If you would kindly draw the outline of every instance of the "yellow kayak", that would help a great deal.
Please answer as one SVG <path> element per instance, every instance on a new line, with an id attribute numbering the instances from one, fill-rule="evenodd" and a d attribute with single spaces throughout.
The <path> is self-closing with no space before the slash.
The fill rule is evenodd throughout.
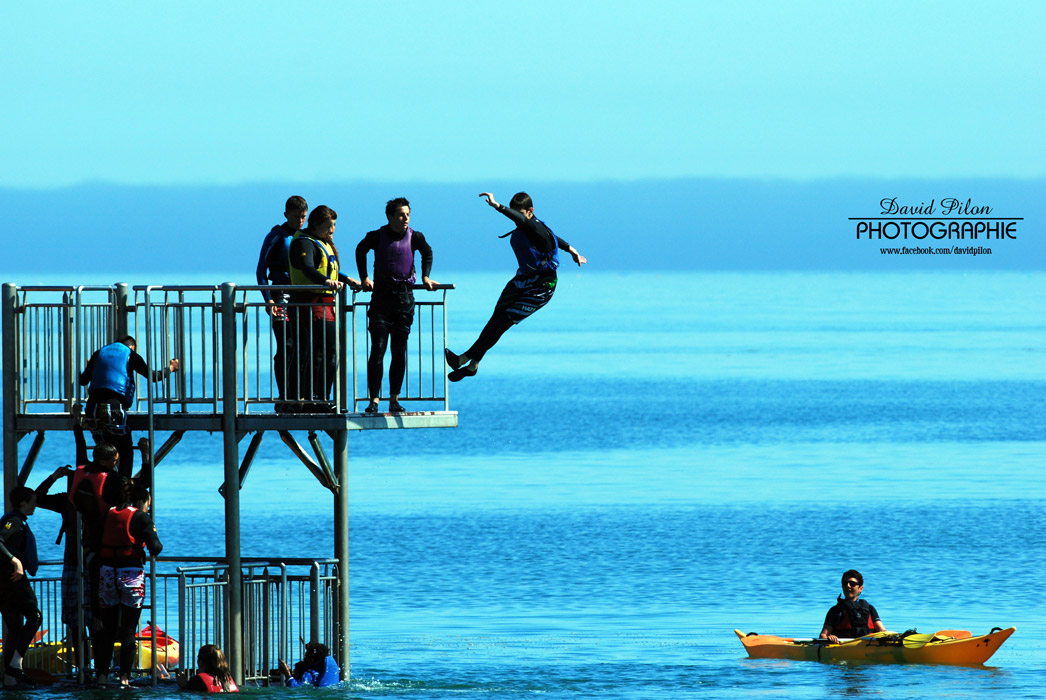
<path id="1" fill-rule="evenodd" d="M 757 634 L 746 635 L 739 630 L 734 630 L 750 657 L 856 663 L 907 663 L 973 665 L 985 663 L 1014 632 L 1016 627 L 1004 629 L 995 628 L 988 634 L 976 636 L 965 630 L 944 630 L 932 634 L 880 632 L 834 644 L 818 639 L 799 639 Z"/>
<path id="2" fill-rule="evenodd" d="M 72 657 L 73 648 L 64 641 L 47 643 L 38 642 L 29 647 L 23 664 L 31 676 L 33 670 L 54 676 L 64 674 L 68 663 L 75 665 L 75 661 Z M 157 627 L 157 651 L 154 655 L 151 640 L 151 628 L 147 626 L 137 634 L 137 654 L 136 667 L 145 670 L 151 670 L 154 658 L 166 668 L 176 667 L 179 663 L 180 647 L 178 641 L 170 637 Z M 118 658 L 120 645 L 118 641 L 114 646 L 114 658 Z M 34 679 L 39 681 L 43 680 L 43 674 L 35 674 Z M 41 639 L 42 634 L 36 638 Z"/>

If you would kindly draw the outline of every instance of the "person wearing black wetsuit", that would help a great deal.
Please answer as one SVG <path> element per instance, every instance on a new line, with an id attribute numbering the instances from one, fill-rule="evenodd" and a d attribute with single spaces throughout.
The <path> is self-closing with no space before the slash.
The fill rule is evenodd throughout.
<path id="1" fill-rule="evenodd" d="M 408 199 L 400 197 L 387 202 L 385 211 L 388 224 L 376 230 L 368 232 L 356 247 L 356 261 L 361 280 L 362 291 L 373 291 L 368 311 L 368 328 L 371 338 L 371 352 L 367 362 L 369 401 L 366 412 L 377 413 L 383 374 L 383 360 L 391 336 L 391 356 L 389 370 L 389 412 L 396 413 L 405 411 L 398 400 L 406 369 L 407 342 L 414 316 L 415 302 L 413 291 L 415 280 L 414 253 L 420 251 L 422 262 L 422 282 L 427 289 L 434 290 L 439 284 L 429 278 L 432 264 L 432 250 L 422 233 L 410 227 L 410 205 Z M 374 279 L 367 276 L 367 252 L 375 250 Z"/>
<path id="2" fill-rule="evenodd" d="M 291 285 L 288 266 L 289 252 L 292 237 L 304 226 L 309 207 L 303 197 L 295 195 L 287 200 L 284 213 L 286 221 L 273 227 L 263 241 L 256 270 L 257 284 L 264 286 L 271 282 L 272 285 Z M 273 364 L 278 393 L 275 409 L 278 413 L 285 411 L 287 377 L 297 372 L 297 360 L 294 344 L 295 333 L 289 322 L 287 307 L 290 295 L 285 291 L 271 291 L 263 288 L 261 292 L 266 302 L 266 308 L 271 318 L 276 347 Z"/>
<path id="3" fill-rule="evenodd" d="M 863 576 L 857 571 L 852 569 L 845 572 L 842 577 L 843 595 L 839 596 L 836 604 L 828 611 L 819 637 L 838 644 L 840 638 L 856 638 L 875 632 L 887 631 L 875 608 L 867 602 L 858 599 L 863 589 Z"/>
<path id="4" fill-rule="evenodd" d="M 136 340 L 130 336 L 126 336 L 118 341 L 104 346 L 93 353 L 79 379 L 79 385 L 88 387 L 88 396 L 84 416 L 89 421 L 96 421 L 96 427 L 91 429 L 96 442 L 108 442 L 116 446 L 120 454 L 119 472 L 127 479 L 133 475 L 134 459 L 133 438 L 130 429 L 126 425 L 126 410 L 132 407 L 136 398 L 134 374 L 138 374 L 154 382 L 161 381 L 179 370 L 180 363 L 177 358 L 170 360 L 164 369 L 150 371 L 144 359 L 136 351 Z M 148 482 L 149 476 L 147 469 L 144 477 Z"/>
<path id="5" fill-rule="evenodd" d="M 34 592 L 29 582 L 29 576 L 36 574 L 39 562 L 36 542 L 27 520 L 36 510 L 36 497 L 33 491 L 23 486 L 15 486 L 8 496 L 13 508 L 0 519 L 0 614 L 7 629 L 3 642 L 4 686 L 9 687 L 23 684 L 33 687 L 32 681 L 22 668 L 22 661 L 42 622 L 42 615 Z"/>
<path id="6" fill-rule="evenodd" d="M 510 243 L 517 259 L 518 267 L 516 275 L 504 288 L 491 317 L 472 346 L 464 353 L 457 355 L 447 349 L 445 353 L 447 363 L 453 370 L 447 377 L 454 382 L 476 374 L 481 360 L 507 330 L 547 304 L 551 299 L 557 285 L 558 249 L 568 252 L 578 266 L 588 262 L 576 249 L 556 234 L 543 222 L 535 217 L 531 197 L 523 191 L 514 195 L 508 207 L 498 204 L 491 193 L 485 192 L 478 196 L 486 198 L 488 204 L 514 222 L 517 228 L 501 237 L 510 237 Z"/>

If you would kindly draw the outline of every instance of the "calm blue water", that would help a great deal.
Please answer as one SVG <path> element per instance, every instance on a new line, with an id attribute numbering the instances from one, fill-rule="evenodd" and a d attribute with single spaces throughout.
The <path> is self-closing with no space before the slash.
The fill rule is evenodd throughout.
<path id="1" fill-rule="evenodd" d="M 352 681 L 330 697 L 482 698 L 801 698 L 868 697 L 1028 698 L 1046 695 L 1046 619 L 1039 580 L 1046 560 L 1046 479 L 1043 475 L 1046 378 L 1046 274 L 603 274 L 568 270 L 551 305 L 505 336 L 474 378 L 452 386 L 452 407 L 461 412 L 459 429 L 351 434 Z M 1019 628 L 985 668 L 853 666 L 747 659 L 732 629 L 815 636 L 846 568 L 862 570 L 868 598 L 892 630 Z M 267 438 L 243 492 L 244 555 L 329 556 L 332 550 L 331 498 L 275 439 Z M 221 437 L 195 436 L 185 440 L 158 469 L 158 526 L 170 555 L 198 555 L 221 548 Z M 504 275 L 437 275 L 459 285 L 451 298 L 451 347 L 459 351 L 470 343 L 489 313 Z M 46 466 L 69 461 L 62 438 L 50 439 L 33 484 Z M 51 530 L 50 515 L 39 514 L 36 529 Z"/>

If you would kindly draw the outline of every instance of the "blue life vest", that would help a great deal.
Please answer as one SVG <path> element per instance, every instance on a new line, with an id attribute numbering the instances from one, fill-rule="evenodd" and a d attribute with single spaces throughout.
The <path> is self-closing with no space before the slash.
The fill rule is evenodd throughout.
<path id="1" fill-rule="evenodd" d="M 328 655 L 324 660 L 322 672 L 317 669 L 307 669 L 300 673 L 300 679 L 292 675 L 285 684 L 290 687 L 300 687 L 306 685 L 312 685 L 318 687 L 328 687 L 340 683 L 340 670 L 336 661 L 333 657 Z M 296 672 L 299 671 L 296 664 Z"/>
<path id="2" fill-rule="evenodd" d="M 547 253 L 542 253 L 532 246 L 524 231 L 518 228 L 510 233 L 510 243 L 517 259 L 518 266 L 517 275 L 530 275 L 536 273 L 546 273 L 555 272 L 559 266 L 558 251 L 558 240 L 550 228 L 542 220 L 537 220 L 547 231 L 552 240 L 552 250 Z"/>
<path id="3" fill-rule="evenodd" d="M 98 350 L 90 382 L 90 389 L 107 389 L 123 396 L 125 406 L 130 406 L 133 402 L 135 391 L 135 381 L 128 370 L 128 366 L 132 351 L 128 346 L 120 342 L 114 342 Z"/>

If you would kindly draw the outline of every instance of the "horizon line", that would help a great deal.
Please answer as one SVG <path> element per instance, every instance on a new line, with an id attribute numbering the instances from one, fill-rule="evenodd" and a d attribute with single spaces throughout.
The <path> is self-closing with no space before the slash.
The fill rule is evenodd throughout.
<path id="1" fill-rule="evenodd" d="M 54 191 L 93 187 L 160 189 L 238 188 L 245 187 L 341 185 L 370 185 L 379 186 L 404 184 L 432 186 L 461 186 L 489 183 L 527 182 L 547 185 L 574 186 L 609 184 L 630 184 L 705 181 L 747 183 L 753 182 L 803 184 L 839 182 L 874 182 L 878 183 L 899 182 L 984 181 L 1031 182 L 1046 181 L 1046 173 L 1036 175 L 905 175 L 893 176 L 848 174 L 809 176 L 763 175 L 702 175 L 642 176 L 633 178 L 611 177 L 586 179 L 534 178 L 502 176 L 497 177 L 442 180 L 420 179 L 354 178 L 265 180 L 246 180 L 231 182 L 127 182 L 103 179 L 87 179 L 74 182 L 42 185 L 0 184 L 1 191 Z"/>

